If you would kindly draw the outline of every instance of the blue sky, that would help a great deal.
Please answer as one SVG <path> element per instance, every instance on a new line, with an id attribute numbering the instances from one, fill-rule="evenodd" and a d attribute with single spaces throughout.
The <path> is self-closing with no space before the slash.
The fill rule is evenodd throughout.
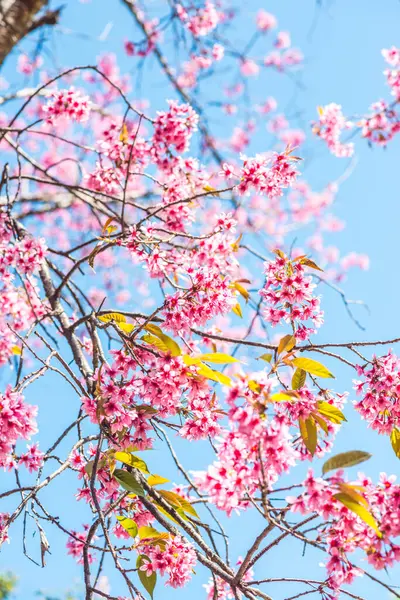
<path id="1" fill-rule="evenodd" d="M 252 97 L 259 101 L 270 95 L 275 96 L 282 109 L 289 104 L 301 113 L 300 124 L 305 124 L 316 117 L 316 106 L 332 102 L 341 103 L 346 115 L 361 115 L 375 99 L 388 96 L 383 74 L 384 64 L 380 49 L 399 43 L 399 1 L 348 0 L 322 1 L 320 7 L 314 0 L 254 1 L 242 2 L 243 17 L 231 40 L 243 47 L 247 39 L 247 33 L 258 9 L 263 8 L 277 15 L 281 29 L 290 31 L 294 45 L 302 49 L 307 65 L 299 77 L 302 86 L 296 87 L 291 79 L 272 72 L 251 83 Z M 335 214 L 347 222 L 346 230 L 331 237 L 344 253 L 354 251 L 370 254 L 371 266 L 368 272 L 353 271 L 344 286 L 348 298 L 364 300 L 369 305 L 370 315 L 360 307 L 356 314 L 367 329 L 361 332 L 349 319 L 337 293 L 323 289 L 323 306 L 327 319 L 318 337 L 319 341 L 336 341 L 388 339 L 399 334 L 398 317 L 398 259 L 399 187 L 398 183 L 399 145 L 398 139 L 386 149 L 370 148 L 361 140 L 356 140 L 357 163 L 351 177 L 341 185 L 335 206 Z M 121 52 L 124 38 L 135 39 L 135 32 L 122 3 L 98 0 L 85 4 L 72 0 L 65 9 L 62 24 L 66 31 L 55 36 L 52 47 L 60 65 L 93 64 L 100 53 L 112 51 L 118 54 L 121 71 L 131 71 L 135 63 Z M 81 569 L 64 553 L 65 537 L 53 529 L 48 533 L 52 549 L 46 570 L 41 570 L 22 556 L 21 525 L 11 529 L 12 543 L 0 553 L 0 570 L 14 570 L 20 577 L 18 598 L 33 600 L 38 589 L 43 588 L 54 594 L 79 584 Z M 76 413 L 76 404 L 69 405 L 70 393 L 64 382 L 50 376 L 31 386 L 28 396 L 30 402 L 39 404 L 44 447 L 53 440 L 53 422 L 60 431 Z M 360 448 L 374 454 L 364 470 L 375 479 L 381 470 L 398 474 L 398 464 L 387 440 L 379 438 L 354 416 L 349 405 L 349 421 L 338 436 L 335 451 Z M 257 572 L 257 576 L 304 575 L 323 577 L 323 570 L 317 565 L 323 557 L 308 551 L 303 556 L 301 543 L 289 542 L 282 551 L 276 550 Z M 42 499 L 72 527 L 88 521 L 88 513 L 80 515 L 81 509 L 74 500 L 74 477 L 67 475 L 52 488 L 43 492 Z M 313 144 L 313 154 L 304 164 L 308 180 L 317 190 L 341 175 L 348 162 L 332 157 L 322 142 Z M 244 552 L 260 528 L 260 522 L 251 512 L 234 518 L 230 526 L 232 559 Z M 150 99 L 152 110 L 164 107 L 164 99 L 175 96 L 152 62 L 148 67 L 141 95 Z M 165 600 L 189 597 L 195 600 L 205 597 L 201 586 L 208 576 L 199 568 L 190 586 L 179 592 L 159 586 L 154 597 Z M 178 448 L 185 452 L 183 462 L 189 469 L 204 469 L 211 455 L 204 445 L 187 445 L 178 441 Z M 180 482 L 165 452 L 156 449 L 147 460 L 156 472 L 171 473 L 173 481 Z M 352 373 L 343 366 L 335 364 L 336 390 L 351 390 Z M 386 598 L 386 593 L 364 581 L 357 583 L 357 592 L 369 599 Z M 275 600 L 283 600 L 296 591 L 272 585 L 267 590 Z M 267 150 L 265 133 L 261 131 L 253 140 L 253 152 Z M 206 88 L 207 98 L 217 95 L 226 75 L 221 75 L 219 80 Z M 210 124 L 219 135 L 229 136 L 228 132 L 212 114 Z M 96 40 L 108 22 L 113 25 L 105 43 Z M 110 568 L 106 568 L 115 594 L 121 591 Z M 16 82 L 12 62 L 6 67 L 5 76 Z M 288 480 L 300 479 L 304 470 L 299 466 Z M 400 569 L 396 569 L 389 581 L 400 584 Z M 28 535 L 28 541 L 34 553 L 37 549 L 37 542 Z M 0 475 L 0 488 L 7 485 L 8 477 Z M 86 34 L 87 40 L 75 36 L 73 32 Z M 150 8 L 159 4 L 154 1 L 146 3 Z"/>

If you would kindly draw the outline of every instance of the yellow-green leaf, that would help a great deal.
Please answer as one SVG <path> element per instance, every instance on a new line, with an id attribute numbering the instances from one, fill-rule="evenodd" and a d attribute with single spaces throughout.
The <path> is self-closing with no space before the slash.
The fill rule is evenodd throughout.
<path id="1" fill-rule="evenodd" d="M 133 492 L 136 496 L 144 497 L 145 493 L 142 487 L 136 480 L 133 474 L 123 469 L 115 469 L 113 476 L 124 489 L 128 491 Z"/>
<path id="2" fill-rule="evenodd" d="M 353 512 L 363 521 L 375 531 L 379 538 L 383 536 L 379 530 L 378 525 L 375 519 L 365 506 L 361 505 L 355 501 L 352 497 L 345 493 L 339 493 L 333 496 L 333 497 Z"/>
<path id="3" fill-rule="evenodd" d="M 328 435 L 329 431 L 328 426 L 326 422 L 321 415 L 318 414 L 314 412 L 311 413 L 318 425 L 319 425 L 326 435 Z"/>
<path id="4" fill-rule="evenodd" d="M 245 300 L 246 302 L 247 303 L 250 297 L 250 295 L 247 289 L 242 286 L 239 282 L 234 282 L 233 286 L 240 294 Z"/>
<path id="5" fill-rule="evenodd" d="M 341 424 L 342 421 L 347 421 L 344 415 L 338 408 L 331 404 L 327 402 L 323 401 L 317 401 L 317 405 L 319 413 L 324 416 L 330 421 L 335 424 Z"/>
<path id="6" fill-rule="evenodd" d="M 15 345 L 13 346 L 12 346 L 11 350 L 14 355 L 20 355 L 22 354 L 22 350 L 19 346 Z"/>
<path id="7" fill-rule="evenodd" d="M 292 386 L 293 390 L 297 390 L 303 387 L 305 383 L 307 374 L 305 370 L 300 368 L 297 368 L 294 373 L 292 379 Z"/>
<path id="8" fill-rule="evenodd" d="M 137 559 L 136 566 L 138 570 L 138 575 L 141 582 L 146 591 L 148 592 L 151 598 L 153 598 L 153 594 L 157 580 L 157 575 L 154 571 L 149 577 L 146 572 L 140 569 L 146 562 L 150 562 L 146 555 L 139 555 Z"/>
<path id="9" fill-rule="evenodd" d="M 292 365 L 301 369 L 313 375 L 323 378 L 334 378 L 334 375 L 323 365 L 317 361 L 306 357 L 297 357 L 292 360 Z"/>
<path id="10" fill-rule="evenodd" d="M 178 344 L 171 338 L 162 332 L 162 330 L 157 326 L 153 324 L 147 324 L 144 328 L 148 331 L 150 331 L 152 335 L 148 336 L 146 335 L 142 338 L 146 342 L 148 337 L 152 340 L 146 343 L 151 343 L 160 349 L 168 352 L 173 356 L 178 356 L 181 354 L 181 350 Z M 154 336 L 160 340 L 161 344 L 157 344 L 154 339 Z M 164 347 L 167 350 L 163 350 Z"/>
<path id="11" fill-rule="evenodd" d="M 99 321 L 106 323 L 113 321 L 116 323 L 122 323 L 126 322 L 126 318 L 125 315 L 118 313 L 114 312 L 110 312 L 105 314 L 99 315 L 97 317 Z"/>
<path id="12" fill-rule="evenodd" d="M 220 383 L 224 385 L 230 386 L 231 382 L 230 378 L 223 374 L 213 370 L 209 367 L 201 362 L 197 369 L 197 374 L 206 377 L 206 378 Z"/>
<path id="13" fill-rule="evenodd" d="M 347 483 L 341 482 L 343 483 L 339 483 L 339 488 L 340 492 L 344 493 L 351 497 L 356 503 L 363 505 L 368 508 L 368 502 L 364 496 L 359 492 L 365 492 L 365 488 L 362 486 L 358 486 Z"/>
<path id="14" fill-rule="evenodd" d="M 243 318 L 243 315 L 241 307 L 239 303 L 237 303 L 233 306 L 232 310 L 235 314 L 241 318 Z"/>
<path id="15" fill-rule="evenodd" d="M 400 430 L 396 428 L 394 428 L 391 433 L 390 438 L 390 442 L 391 440 L 392 447 L 397 457 L 400 458 Z"/>
<path id="16" fill-rule="evenodd" d="M 147 482 L 148 484 L 152 486 L 160 485 L 164 483 L 169 483 L 167 482 L 171 481 L 159 475 L 155 474 L 152 474 L 148 477 Z"/>
<path id="17" fill-rule="evenodd" d="M 283 337 L 279 342 L 277 351 L 279 355 L 283 353 L 284 351 L 288 352 L 295 346 L 296 342 L 296 338 L 292 335 L 288 334 Z"/>
<path id="18" fill-rule="evenodd" d="M 278 392 L 270 396 L 270 400 L 273 402 L 279 402 L 283 401 L 288 402 L 294 401 L 293 400 L 294 395 L 284 392 Z"/>
<path id="19" fill-rule="evenodd" d="M 270 353 L 266 353 L 257 358 L 263 360 L 269 363 L 271 362 L 272 358 L 272 354 Z"/>
<path id="20" fill-rule="evenodd" d="M 332 457 L 325 462 L 322 468 L 322 473 L 325 474 L 332 470 L 340 469 L 353 466 L 361 463 L 369 459 L 372 455 L 369 453 L 362 451 L 355 450 L 337 454 Z"/>
<path id="21" fill-rule="evenodd" d="M 166 540 L 169 536 L 169 534 L 162 532 L 159 531 L 152 527 L 148 526 L 143 526 L 138 529 L 138 533 L 140 540 L 145 539 L 162 537 L 164 536 Z"/>
<path id="22" fill-rule="evenodd" d="M 322 269 L 312 260 L 308 258 L 303 258 L 299 261 L 300 263 L 300 264 L 304 265 L 319 271 L 323 272 L 323 269 Z"/>
<path id="23" fill-rule="evenodd" d="M 122 527 L 128 532 L 130 536 L 134 538 L 136 537 L 138 533 L 138 529 L 137 525 L 135 521 L 122 515 L 121 515 L 116 516 L 116 517 Z"/>
<path id="24" fill-rule="evenodd" d="M 258 394 L 260 393 L 262 389 L 260 384 L 257 382 L 253 380 L 249 380 L 248 382 L 248 386 L 250 390 Z"/>
<path id="25" fill-rule="evenodd" d="M 123 451 L 117 451 L 114 455 L 115 459 L 124 463 L 132 467 L 134 467 L 143 472 L 149 474 L 148 468 L 146 464 L 143 460 L 136 456 L 130 453 Z"/>
<path id="26" fill-rule="evenodd" d="M 225 364 L 239 362 L 237 359 L 227 354 L 217 352 L 213 353 L 208 353 L 202 354 L 196 357 L 204 361 L 219 364 Z"/>
<path id="27" fill-rule="evenodd" d="M 122 323 L 118 323 L 118 328 L 124 332 L 125 333 L 130 333 L 135 329 L 135 325 L 131 324 L 132 323 L 120 322 Z"/>
<path id="28" fill-rule="evenodd" d="M 185 512 L 199 519 L 199 517 L 196 511 L 190 502 L 189 503 L 186 499 L 174 492 L 162 490 L 160 490 L 159 493 L 171 506 L 182 509 Z"/>
<path id="29" fill-rule="evenodd" d="M 306 419 L 299 418 L 299 422 L 300 432 L 302 439 L 308 451 L 314 456 L 316 449 L 318 440 L 317 435 L 317 428 L 314 420 L 311 416 Z"/>

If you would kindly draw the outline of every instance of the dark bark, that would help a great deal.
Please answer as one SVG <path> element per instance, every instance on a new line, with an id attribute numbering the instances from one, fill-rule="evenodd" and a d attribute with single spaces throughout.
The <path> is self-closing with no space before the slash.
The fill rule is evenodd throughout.
<path id="1" fill-rule="evenodd" d="M 37 18 L 38 12 L 48 4 L 48 0 L 0 0 L 0 66 L 18 42 L 30 32 L 45 25 L 54 25 L 58 20 L 60 9 L 48 11 L 41 16 Z"/>

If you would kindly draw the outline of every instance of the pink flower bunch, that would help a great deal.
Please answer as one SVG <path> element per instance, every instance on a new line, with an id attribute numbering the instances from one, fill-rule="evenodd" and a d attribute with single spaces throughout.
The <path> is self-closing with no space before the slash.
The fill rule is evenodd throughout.
<path id="1" fill-rule="evenodd" d="M 368 140 L 372 145 L 373 143 L 384 146 L 400 131 L 400 119 L 395 107 L 389 106 L 385 101 L 381 100 L 371 105 L 371 113 L 362 119 L 359 124 L 362 129 L 362 136 Z"/>
<path id="2" fill-rule="evenodd" d="M 9 543 L 8 529 L 8 525 L 7 525 L 10 515 L 7 513 L 0 513 L 0 548 L 2 544 L 2 543 L 7 542 Z"/>
<path id="3" fill-rule="evenodd" d="M 270 197 L 277 197 L 282 196 L 284 188 L 290 187 L 294 182 L 299 173 L 293 165 L 293 160 L 288 152 L 283 153 L 274 153 L 270 156 L 257 155 L 253 158 L 243 157 L 243 166 L 237 175 L 234 167 L 226 163 L 223 164 L 223 170 L 220 174 L 228 179 L 235 177 L 239 178 L 240 182 L 237 186 L 238 192 L 242 195 L 248 195 L 252 192 L 258 192 L 266 195 Z"/>
<path id="4" fill-rule="evenodd" d="M 166 542 L 165 548 L 161 549 L 159 545 L 150 545 L 142 542 L 138 548 L 146 557 L 140 570 L 145 572 L 149 577 L 152 573 L 157 572 L 162 576 L 167 575 L 168 577 L 166 584 L 174 588 L 181 587 L 187 584 L 191 577 L 195 565 L 197 561 L 195 550 L 192 544 L 186 541 L 178 535 L 174 536 L 170 536 Z"/>
<path id="5" fill-rule="evenodd" d="M 28 452 L 20 456 L 18 463 L 18 466 L 24 465 L 28 470 L 31 473 L 38 470 L 43 464 L 44 453 L 39 450 L 39 445 L 40 444 L 36 443 L 30 446 L 27 446 Z"/>
<path id="6" fill-rule="evenodd" d="M 229 390 L 227 400 L 231 407 L 229 414 L 229 430 L 224 431 L 217 448 L 217 459 L 207 470 L 196 474 L 196 483 L 219 509 L 226 511 L 229 516 L 233 510 L 249 507 L 249 503 L 246 499 L 247 494 L 253 494 L 258 488 L 262 471 L 269 488 L 277 481 L 279 475 L 294 465 L 298 454 L 293 447 L 287 419 L 284 415 L 277 415 L 270 419 L 265 418 L 262 410 L 260 413 L 259 394 L 249 390 L 243 380 Z M 267 392 L 271 387 L 271 380 L 266 380 L 264 374 L 259 380 L 260 387 Z M 244 396 L 246 403 L 239 407 L 236 402 L 240 396 Z"/>
<path id="7" fill-rule="evenodd" d="M 84 525 L 84 531 L 82 532 L 71 531 L 71 534 L 68 539 L 66 546 L 68 554 L 72 556 L 76 560 L 78 564 L 83 564 L 84 562 L 83 552 L 87 538 L 87 533 L 89 529 L 89 525 Z M 95 561 L 95 557 L 93 553 L 88 549 L 88 560 L 90 564 Z M 95 535 L 92 539 L 92 541 L 96 539 Z"/>
<path id="8" fill-rule="evenodd" d="M 375 430 L 382 434 L 390 434 L 391 430 L 400 425 L 400 359 L 390 351 L 389 353 L 381 357 L 374 356 L 371 363 L 367 366 L 358 368 L 359 375 L 362 375 L 362 380 L 354 381 L 354 387 L 357 393 L 363 395 L 362 399 L 355 403 L 355 407 L 363 419 L 367 420 L 370 426 Z"/>
<path id="9" fill-rule="evenodd" d="M 4 394 L 0 394 L 0 466 L 9 467 L 14 464 L 12 457 L 13 447 L 19 439 L 28 439 L 37 432 L 36 421 L 37 407 L 30 405 L 24 403 L 24 397 L 19 393 L 13 391 L 9 384 Z"/>
<path id="10" fill-rule="evenodd" d="M 355 576 L 361 575 L 362 571 L 351 566 L 347 555 L 361 548 L 366 554 L 368 562 L 378 569 L 389 567 L 400 560 L 400 546 L 393 541 L 400 533 L 400 486 L 394 484 L 396 476 L 387 477 L 383 472 L 377 485 L 360 473 L 357 482 L 350 484 L 343 479 L 343 472 L 339 471 L 327 481 L 314 476 L 311 469 L 304 483 L 305 491 L 300 497 L 287 497 L 293 512 L 304 514 L 316 512 L 329 524 L 321 524 L 319 535 L 327 544 L 330 558 L 326 566 L 328 573 L 328 583 L 335 592 L 333 598 L 337 598 L 342 585 L 352 582 Z M 350 510 L 335 497 L 339 492 L 346 493 L 346 486 L 355 486 L 355 492 L 363 498 L 363 502 L 375 519 L 382 537 L 378 535 L 375 529 L 368 525 L 354 512 Z"/>
<path id="11" fill-rule="evenodd" d="M 341 105 L 332 103 L 318 109 L 320 118 L 318 122 L 313 123 L 313 133 L 325 141 L 332 154 L 338 157 L 349 157 L 353 155 L 354 151 L 354 143 L 344 143 L 340 141 L 340 137 L 343 131 L 353 128 L 353 123 L 347 120 L 343 115 Z"/>
<path id="12" fill-rule="evenodd" d="M 277 27 L 277 21 L 276 17 L 272 14 L 268 12 L 261 8 L 256 15 L 256 24 L 258 29 L 263 32 L 266 32 Z"/>
<path id="13" fill-rule="evenodd" d="M 290 45 L 290 39 L 282 31 L 282 35 L 279 34 L 275 43 L 277 49 L 272 51 L 266 55 L 263 62 L 266 67 L 273 67 L 280 72 L 284 72 L 288 68 L 295 67 L 302 64 L 304 59 L 303 53 L 298 49 L 294 47 L 293 48 L 287 47 L 288 42 Z"/>
<path id="14" fill-rule="evenodd" d="M 280 251 L 278 257 L 265 264 L 266 281 L 263 289 L 259 292 L 266 303 L 263 314 L 264 318 L 274 326 L 284 323 L 290 323 L 294 326 L 296 339 L 301 340 L 307 339 L 315 330 L 308 327 L 304 324 L 311 321 L 315 327 L 319 327 L 323 322 L 323 313 L 320 307 L 320 299 L 312 294 L 317 284 L 313 284 L 311 276 L 307 275 L 305 266 L 298 259 L 291 260 Z"/>
<path id="15" fill-rule="evenodd" d="M 237 299 L 228 279 L 208 268 L 200 268 L 192 274 L 188 271 L 192 280 L 192 287 L 186 291 L 179 290 L 173 295 L 166 295 L 163 312 L 166 328 L 171 330 L 176 334 L 187 332 L 193 327 L 203 326 L 214 317 L 229 313 L 237 303 Z"/>
<path id="16" fill-rule="evenodd" d="M 219 62 L 224 56 L 225 48 L 220 44 L 214 44 L 210 52 L 203 48 L 200 55 L 191 55 L 190 60 L 184 63 L 183 62 L 182 72 L 177 79 L 179 85 L 184 88 L 193 88 L 197 85 L 198 78 L 202 72 L 210 68 L 215 62 Z"/>
<path id="17" fill-rule="evenodd" d="M 207 593 L 207 600 L 234 600 L 235 596 L 233 591 L 230 585 L 224 580 L 217 576 L 213 576 L 215 577 L 210 578 L 207 584 L 204 584 L 203 586 Z M 245 572 L 243 576 L 243 581 L 247 582 L 251 582 L 254 577 L 254 571 L 252 568 L 248 568 Z M 243 562 L 242 556 L 236 561 L 236 566 L 239 567 Z"/>
<path id="18" fill-rule="evenodd" d="M 387 83 L 391 89 L 391 94 L 395 97 L 396 101 L 400 101 L 400 49 L 394 46 L 389 49 L 383 49 L 382 54 L 387 62 L 391 68 L 384 71 L 386 77 Z"/>
<path id="19" fill-rule="evenodd" d="M 183 104 L 179 105 L 176 101 L 169 100 L 169 111 L 159 111 L 154 122 L 153 149 L 157 158 L 165 150 L 172 146 L 178 153 L 183 153 L 188 150 L 190 141 L 192 135 L 197 129 L 199 118 L 197 114 L 189 104 Z"/>
<path id="20" fill-rule="evenodd" d="M 70 89 L 66 89 L 53 91 L 47 103 L 42 108 L 48 123 L 53 124 L 61 115 L 79 123 L 85 122 L 89 119 L 91 107 L 91 102 L 88 96 L 85 96 L 80 92 L 71 87 Z"/>
<path id="21" fill-rule="evenodd" d="M 176 7 L 177 14 L 179 18 L 185 25 L 188 30 L 196 37 L 202 37 L 207 35 L 216 28 L 219 22 L 219 15 L 214 4 L 208 0 L 206 1 L 203 7 L 195 9 L 195 14 L 190 15 L 181 4 L 177 4 Z"/>

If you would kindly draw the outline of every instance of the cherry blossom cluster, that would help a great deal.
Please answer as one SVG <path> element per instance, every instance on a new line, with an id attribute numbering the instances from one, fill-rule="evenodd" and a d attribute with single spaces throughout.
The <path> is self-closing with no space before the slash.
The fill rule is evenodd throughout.
<path id="1" fill-rule="evenodd" d="M 71 534 L 68 539 L 66 546 L 68 554 L 72 556 L 76 560 L 78 564 L 83 564 L 84 560 L 83 553 L 85 545 L 87 538 L 87 534 L 89 529 L 89 525 L 84 525 L 84 531 L 80 532 L 75 531 L 71 531 Z M 95 560 L 95 555 L 89 549 L 87 554 L 88 558 L 88 561 L 91 565 Z"/>
<path id="2" fill-rule="evenodd" d="M 244 380 L 229 389 L 227 401 L 231 406 L 229 413 L 229 428 L 224 431 L 217 448 L 217 459 L 206 472 L 196 473 L 196 484 L 207 493 L 212 503 L 229 515 L 240 508 L 247 508 L 250 504 L 248 499 L 258 488 L 262 472 L 266 483 L 271 488 L 280 475 L 294 465 L 299 455 L 293 446 L 287 418 L 283 415 L 276 415 L 270 419 L 265 418 L 265 411 L 258 402 L 259 394 L 251 391 Z M 265 391 L 269 391 L 273 382 L 261 373 L 256 381 Z M 242 406 L 237 401 L 243 396 L 245 401 Z"/>
<path id="3" fill-rule="evenodd" d="M 8 544 L 10 540 L 8 534 L 8 525 L 7 525 L 10 515 L 7 513 L 0 513 L 0 548 L 3 542 L 8 542 Z"/>
<path id="4" fill-rule="evenodd" d="M 224 580 L 218 576 L 214 576 L 203 586 L 207 593 L 207 600 L 235 600 L 234 592 L 229 584 Z M 243 581 L 247 582 L 251 582 L 254 576 L 254 572 L 252 568 L 248 568 L 245 573 L 243 577 Z M 240 556 L 235 565 L 238 567 L 243 563 L 243 559 Z"/>
<path id="5" fill-rule="evenodd" d="M 343 132 L 351 129 L 354 125 L 352 122 L 346 119 L 342 112 L 342 107 L 336 103 L 331 103 L 323 107 L 319 107 L 319 121 L 313 124 L 313 133 L 325 141 L 332 154 L 338 157 L 344 158 L 352 156 L 354 152 L 354 144 L 350 142 L 345 144 L 341 139 Z"/>
<path id="6" fill-rule="evenodd" d="M 216 28 L 219 22 L 219 14 L 214 4 L 208 0 L 206 0 L 204 6 L 194 10 L 194 14 L 190 14 L 181 4 L 177 4 L 176 7 L 177 14 L 179 18 L 185 25 L 188 30 L 192 33 L 194 37 L 201 37 L 207 35 Z"/>
<path id="7" fill-rule="evenodd" d="M 178 535 L 174 536 L 170 536 L 166 541 L 164 549 L 157 545 L 152 545 L 142 542 L 138 548 L 145 556 L 140 570 L 145 572 L 149 576 L 156 571 L 162 576 L 167 575 L 168 578 L 165 584 L 174 588 L 181 587 L 187 584 L 191 577 L 195 565 L 197 561 L 196 554 L 193 545 L 182 538 Z"/>
<path id="8" fill-rule="evenodd" d="M 184 88 L 193 88 L 198 84 L 198 79 L 203 72 L 207 70 L 217 62 L 221 61 L 224 57 L 225 49 L 221 44 L 214 44 L 210 52 L 206 49 L 202 49 L 200 53 L 191 55 L 190 60 L 183 64 L 181 74 L 178 76 L 177 81 L 180 86 Z"/>
<path id="9" fill-rule="evenodd" d="M 299 259 L 290 260 L 287 256 L 280 252 L 277 258 L 265 264 L 265 271 L 266 279 L 264 287 L 260 290 L 260 294 L 266 303 L 263 313 L 264 318 L 274 326 L 284 323 L 291 323 L 295 330 L 296 340 L 306 340 L 316 330 L 306 326 L 307 322 L 311 321 L 315 327 L 319 327 L 323 321 L 323 313 L 320 307 L 320 299 L 312 294 L 317 284 L 313 284 L 311 276 L 307 274 L 306 268 Z"/>
<path id="10" fill-rule="evenodd" d="M 13 455 L 13 448 L 17 441 L 21 439 L 27 440 L 37 432 L 36 420 L 37 410 L 37 406 L 33 406 L 25 403 L 24 398 L 20 393 L 13 391 L 12 387 L 8 386 L 3 394 L 0 394 L 0 466 L 7 468 L 13 468 L 16 464 Z M 33 457 L 30 462 L 22 458 L 22 463 L 26 463 L 30 470 L 35 470 L 41 465 L 41 454 L 36 447 L 32 453 Z"/>
<path id="11" fill-rule="evenodd" d="M 283 195 L 283 189 L 290 187 L 294 182 L 298 174 L 296 169 L 293 164 L 293 159 L 288 151 L 283 153 L 274 153 L 270 156 L 257 155 L 253 158 L 248 158 L 242 155 L 243 165 L 238 174 L 232 165 L 224 163 L 221 175 L 228 179 L 235 178 L 241 179 L 236 188 L 241 195 L 250 195 L 250 192 L 258 192 L 266 195 L 269 197 L 278 197 Z"/>
<path id="12" fill-rule="evenodd" d="M 370 364 L 363 367 L 358 367 L 358 373 L 363 379 L 354 382 L 354 386 L 358 395 L 362 394 L 363 398 L 355 403 L 355 407 L 363 419 L 367 420 L 370 426 L 375 430 L 382 434 L 390 434 L 392 430 L 400 425 L 400 359 L 390 351 L 389 353 L 381 357 L 374 356 Z"/>
<path id="13" fill-rule="evenodd" d="M 328 522 L 319 526 L 319 539 L 327 544 L 330 557 L 326 565 L 328 573 L 328 582 L 334 592 L 331 598 L 338 598 L 341 586 L 352 582 L 356 576 L 362 575 L 362 571 L 351 564 L 348 555 L 361 548 L 365 553 L 367 561 L 377 569 L 383 569 L 391 566 L 400 560 L 400 546 L 393 541 L 400 533 L 400 486 L 395 484 L 396 477 L 381 474 L 379 483 L 375 484 L 360 472 L 357 481 L 349 483 L 343 478 L 343 472 L 339 471 L 327 480 L 315 477 L 311 469 L 304 483 L 305 491 L 300 497 L 287 497 L 293 512 L 298 512 L 304 515 L 315 512 Z M 346 493 L 350 487 L 361 499 L 376 520 L 378 531 L 366 523 L 354 512 L 341 503 L 336 497 L 339 492 Z"/>
<path id="14" fill-rule="evenodd" d="M 171 100 L 168 102 L 169 106 L 169 111 L 158 111 L 154 124 L 153 145 L 156 156 L 161 153 L 163 149 L 167 150 L 170 146 L 180 153 L 184 153 L 188 150 L 190 141 L 192 134 L 196 131 L 199 118 L 197 114 L 189 104 L 180 104 L 175 101 Z"/>
<path id="15" fill-rule="evenodd" d="M 90 114 L 92 104 L 88 96 L 84 96 L 81 92 L 72 88 L 53 91 L 47 104 L 42 107 L 47 122 L 51 124 L 55 123 L 58 118 L 63 116 L 76 122 L 81 123 L 88 121 Z"/>

